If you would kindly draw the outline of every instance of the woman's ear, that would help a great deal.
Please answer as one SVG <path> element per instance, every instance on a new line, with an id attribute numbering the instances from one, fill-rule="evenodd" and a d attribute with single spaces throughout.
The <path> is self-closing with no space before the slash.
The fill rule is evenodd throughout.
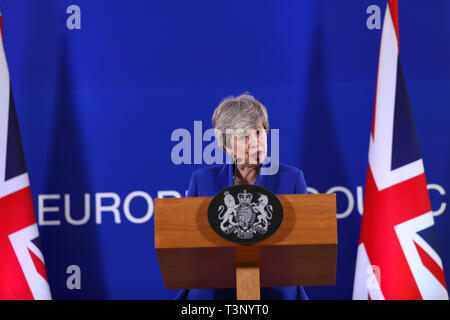
<path id="1" fill-rule="evenodd" d="M 234 161 L 236 161 L 235 156 L 233 150 L 233 143 L 230 137 L 230 139 L 225 142 L 226 143 L 222 145 L 222 148 L 226 154 L 227 153 L 233 160 Z"/>
<path id="2" fill-rule="evenodd" d="M 233 153 L 231 149 L 227 147 L 223 146 L 222 148 L 224 152 L 228 154 L 233 160 L 234 163 L 235 159 L 235 158 Z"/>

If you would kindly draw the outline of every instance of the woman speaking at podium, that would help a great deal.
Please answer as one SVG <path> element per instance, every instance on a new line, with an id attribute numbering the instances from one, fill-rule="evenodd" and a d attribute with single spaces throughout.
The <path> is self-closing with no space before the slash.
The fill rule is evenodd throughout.
<path id="1" fill-rule="evenodd" d="M 206 197 L 213 196 L 222 190 L 233 185 L 242 184 L 259 185 L 271 191 L 275 194 L 298 194 L 307 193 L 305 180 L 302 171 L 294 167 L 279 163 L 278 173 L 270 175 L 260 175 L 261 167 L 265 167 L 263 163 L 267 153 L 267 134 L 269 130 L 268 114 L 265 107 L 251 95 L 243 94 L 235 98 L 225 98 L 215 110 L 212 118 L 216 139 L 219 145 L 233 160 L 233 164 L 228 164 L 213 166 L 201 169 L 193 173 L 188 187 L 188 197 Z M 236 299 L 236 288 L 219 288 L 215 289 L 196 289 L 182 290 L 175 299 L 182 300 L 220 300 L 224 299 L 231 300 Z M 261 299 L 271 299 L 304 300 L 308 299 L 303 287 L 263 287 L 261 291 Z"/>

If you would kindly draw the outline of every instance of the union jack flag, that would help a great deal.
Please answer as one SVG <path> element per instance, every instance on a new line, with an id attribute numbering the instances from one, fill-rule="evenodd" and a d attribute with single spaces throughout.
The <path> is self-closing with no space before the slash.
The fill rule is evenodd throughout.
<path id="1" fill-rule="evenodd" d="M 364 204 L 353 291 L 353 299 L 449 299 L 445 281 L 442 261 L 439 255 L 434 229 L 434 223 L 421 154 L 419 148 L 413 117 L 404 77 L 399 58 L 398 7 L 397 0 L 390 0 L 387 5 L 383 24 L 372 127 L 370 139 L 369 158 Z"/>
<path id="2" fill-rule="evenodd" d="M 42 252 L 39 243 L 39 234 L 33 207 L 28 176 L 25 165 L 16 112 L 10 85 L 9 73 L 3 48 L 3 40 L 0 34 L 0 258 L 0 299 L 51 299 L 50 291 Z M 0 13 L 0 31 L 1 29 L 2 17 Z"/>

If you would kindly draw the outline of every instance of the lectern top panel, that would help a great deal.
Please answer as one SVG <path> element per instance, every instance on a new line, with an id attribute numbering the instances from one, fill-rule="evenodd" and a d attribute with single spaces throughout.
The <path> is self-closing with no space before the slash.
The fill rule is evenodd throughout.
<path id="1" fill-rule="evenodd" d="M 155 199 L 155 248 L 201 248 L 224 247 L 235 247 L 240 245 L 226 240 L 215 233 L 209 224 L 207 215 L 208 207 L 212 197 L 195 197 L 191 198 L 177 198 Z M 251 245 L 256 246 L 310 245 L 317 244 L 337 244 L 336 211 L 335 194 L 292 194 L 290 195 L 277 195 L 284 208 L 284 219 L 279 229 L 272 237 Z"/>

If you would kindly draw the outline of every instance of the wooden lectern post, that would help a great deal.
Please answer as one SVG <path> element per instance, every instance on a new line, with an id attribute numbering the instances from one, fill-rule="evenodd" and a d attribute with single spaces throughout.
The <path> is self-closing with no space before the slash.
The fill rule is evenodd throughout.
<path id="1" fill-rule="evenodd" d="M 259 255 L 258 247 L 251 247 L 241 246 L 236 248 L 236 278 L 237 300 L 260 300 L 260 276 Z"/>
<path id="2" fill-rule="evenodd" d="M 237 300 L 260 300 L 260 269 L 258 264 L 238 264 L 236 268 L 236 282 L 237 296 Z"/>
<path id="3" fill-rule="evenodd" d="M 334 194 L 293 194 L 277 196 L 281 202 L 284 210 L 284 219 L 279 229 L 270 237 L 262 241 L 249 245 L 242 245 L 222 239 L 210 226 L 207 217 L 208 206 L 212 197 L 177 198 L 155 199 L 155 247 L 166 289 L 219 288 L 237 288 L 237 300 L 260 300 L 260 287 L 291 286 L 308 286 L 335 285 L 337 246 L 336 202 Z"/>

